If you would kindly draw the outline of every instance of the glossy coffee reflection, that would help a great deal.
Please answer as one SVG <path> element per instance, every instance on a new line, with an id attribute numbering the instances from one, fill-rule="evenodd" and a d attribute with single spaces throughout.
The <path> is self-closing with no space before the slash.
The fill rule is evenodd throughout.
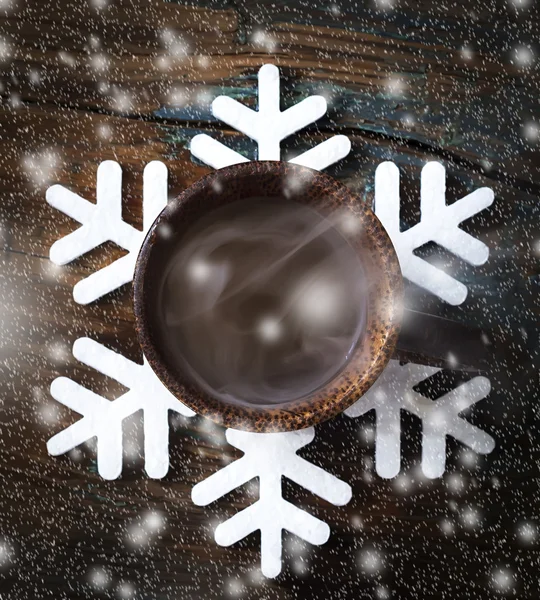
<path id="1" fill-rule="evenodd" d="M 305 397 L 329 382 L 343 369 L 365 330 L 367 300 L 366 277 L 358 254 L 347 241 L 346 231 L 352 224 L 340 212 L 324 217 L 309 206 L 277 197 L 252 197 L 213 209 L 199 219 L 181 236 L 171 236 L 166 263 L 159 277 L 157 334 L 168 356 L 192 382 L 216 398 L 239 404 L 274 405 Z M 167 238 L 168 231 L 164 228 L 161 239 Z"/>

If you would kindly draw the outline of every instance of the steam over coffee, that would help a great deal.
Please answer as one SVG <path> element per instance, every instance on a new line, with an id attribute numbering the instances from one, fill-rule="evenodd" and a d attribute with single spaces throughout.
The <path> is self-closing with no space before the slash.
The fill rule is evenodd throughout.
<path id="1" fill-rule="evenodd" d="M 327 219 L 307 206 L 277 198 L 251 198 L 215 209 L 197 221 L 184 236 L 171 242 L 171 250 L 160 284 L 158 327 L 160 338 L 171 358 L 194 383 L 216 398 L 244 404 L 275 405 L 308 395 L 327 383 L 340 372 L 365 329 L 367 288 L 361 261 L 339 228 L 348 225 L 339 215 Z"/>

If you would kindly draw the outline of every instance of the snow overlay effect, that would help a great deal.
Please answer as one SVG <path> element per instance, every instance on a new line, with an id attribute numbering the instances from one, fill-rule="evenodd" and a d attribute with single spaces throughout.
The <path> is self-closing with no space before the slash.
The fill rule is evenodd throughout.
<path id="1" fill-rule="evenodd" d="M 314 429 L 295 432 L 259 434 L 228 430 L 227 441 L 245 452 L 245 456 L 193 487 L 193 502 L 205 506 L 255 477 L 260 479 L 260 500 L 219 526 L 215 533 L 218 544 L 230 545 L 260 528 L 262 535 L 262 571 L 270 578 L 280 573 L 283 528 L 314 544 L 323 544 L 329 537 L 329 526 L 281 498 L 281 477 L 287 477 L 337 506 L 348 503 L 351 493 L 350 486 L 296 455 L 296 451 L 314 439 Z M 84 338 L 75 341 L 74 354 L 79 360 L 128 387 L 130 391 L 112 402 L 65 378 L 55 379 L 50 390 L 55 399 L 83 415 L 82 419 L 55 436 L 47 443 L 50 454 L 61 454 L 97 435 L 99 473 L 108 480 L 119 476 L 122 468 L 122 420 L 142 408 L 144 419 L 146 472 L 152 477 L 163 477 L 168 471 L 168 410 L 190 416 L 194 414 L 166 390 L 146 363 L 138 365 L 92 340 Z M 381 163 L 376 172 L 375 211 L 387 230 L 397 250 L 404 276 L 452 305 L 465 301 L 467 288 L 447 274 L 414 255 L 414 249 L 432 240 L 470 263 L 481 264 L 488 258 L 488 247 L 459 228 L 460 223 L 492 204 L 493 192 L 483 187 L 448 207 L 445 202 L 445 168 L 437 163 L 428 163 L 421 172 L 421 222 L 403 233 L 400 228 L 399 169 L 394 163 Z M 145 167 L 143 200 L 144 220 L 142 232 L 124 222 L 121 213 L 121 168 L 115 161 L 105 161 L 98 169 L 95 205 L 57 184 L 47 191 L 47 202 L 83 225 L 53 245 L 49 256 L 57 264 L 66 264 L 107 241 L 113 241 L 130 253 L 75 285 L 74 300 L 85 305 L 132 281 L 136 258 L 146 232 L 167 202 L 167 169 L 161 162 L 152 162 Z M 377 413 L 377 472 L 384 477 L 394 477 L 400 470 L 400 439 L 399 410 L 404 409 L 420 417 L 423 423 L 423 470 L 428 477 L 441 476 L 445 467 L 445 435 L 451 435 L 483 454 L 493 450 L 493 439 L 461 418 L 459 412 L 489 394 L 489 380 L 479 376 L 433 403 L 413 391 L 412 387 L 438 370 L 418 365 L 399 366 L 393 360 L 371 391 L 346 412 L 354 418 L 374 408 Z M 326 99 L 315 95 L 284 111 L 280 111 L 279 69 L 269 64 L 260 68 L 257 112 L 224 95 L 213 100 L 213 115 L 258 142 L 258 160 L 280 160 L 280 141 L 321 117 L 326 111 Z M 347 156 L 352 145 L 346 136 L 336 135 L 290 161 L 320 170 Z M 216 169 L 249 160 L 206 134 L 195 136 L 191 143 L 191 154 Z"/>

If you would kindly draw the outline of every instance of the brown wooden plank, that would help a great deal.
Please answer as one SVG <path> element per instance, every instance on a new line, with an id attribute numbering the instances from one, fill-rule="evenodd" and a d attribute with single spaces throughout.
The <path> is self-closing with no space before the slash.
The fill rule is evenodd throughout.
<path id="1" fill-rule="evenodd" d="M 538 7 L 516 12 L 504 2 L 462 7 L 422 0 L 388 12 L 355 1 L 307 7 L 297 0 L 185 6 L 175 2 L 115 1 L 98 10 L 92 3 L 31 1 L 0 8 L 0 32 L 12 49 L 1 65 L 0 258 L 0 472 L 4 485 L 0 500 L 0 530 L 17 557 L 2 567 L 0 599 L 116 597 L 122 580 L 131 583 L 142 598 L 224 598 L 239 592 L 245 598 L 375 598 L 385 586 L 396 598 L 492 598 L 491 570 L 504 562 L 516 575 L 516 598 L 537 598 L 538 545 L 521 542 L 515 528 L 524 520 L 535 520 L 540 504 L 538 489 L 539 430 L 536 411 L 538 384 L 538 197 L 540 189 L 538 146 L 523 139 L 522 125 L 540 118 L 537 101 L 538 69 L 513 66 L 503 45 L 537 39 Z M 225 92 L 253 107 L 256 103 L 256 70 L 266 61 L 282 67 L 284 107 L 311 93 L 327 94 L 330 116 L 282 145 L 289 157 L 339 131 L 351 136 L 352 155 L 329 171 L 370 202 L 374 168 L 382 160 L 395 159 L 404 173 L 403 220 L 411 224 L 418 216 L 418 173 L 426 160 L 442 159 L 449 170 L 449 196 L 455 198 L 483 184 L 495 188 L 496 208 L 463 226 L 491 244 L 491 260 L 478 270 L 443 257 L 472 288 L 465 306 L 450 308 L 409 288 L 411 308 L 474 335 L 479 331 L 489 335 L 491 396 L 467 416 L 497 438 L 497 451 L 471 465 L 459 444 L 449 441 L 448 476 L 431 482 L 419 475 L 420 424 L 404 417 L 404 476 L 389 482 L 373 473 L 372 415 L 356 421 L 340 418 L 322 426 L 316 441 L 301 454 L 350 482 L 355 492 L 351 504 L 338 510 L 286 483 L 285 494 L 331 524 L 329 544 L 300 552 L 309 568 L 304 574 L 293 537 L 286 535 L 285 569 L 276 581 L 261 581 L 253 573 L 259 560 L 257 535 L 226 550 L 213 543 L 210 525 L 249 505 L 254 497 L 239 490 L 209 508 L 194 507 L 189 498 L 192 485 L 240 454 L 224 443 L 223 431 L 198 419 L 179 424 L 171 417 L 171 472 L 162 482 L 146 479 L 139 455 L 129 459 L 121 479 L 106 483 L 97 474 L 92 444 L 73 457 L 48 457 L 44 446 L 50 435 L 78 419 L 74 413 L 57 405 L 47 391 L 55 376 L 66 375 L 113 399 L 123 388 L 79 363 L 69 354 L 72 341 L 85 334 L 139 361 L 128 287 L 86 307 L 72 302 L 73 283 L 122 254 L 110 244 L 58 270 L 46 259 L 50 245 L 77 225 L 45 204 L 46 186 L 58 182 L 92 201 L 95 196 L 95 172 L 102 159 L 117 159 L 124 171 L 124 216 L 132 225 L 141 225 L 141 177 L 144 164 L 157 158 L 168 164 L 172 196 L 210 170 L 189 157 L 190 137 L 204 130 L 251 157 L 252 146 L 240 135 L 213 120 L 208 107 L 212 96 Z M 129 533 L 148 509 L 163 513 L 167 526 L 148 546 L 131 546 Z M 377 576 L 358 567 L 362 551 L 372 545 L 383 554 L 386 568 Z M 110 576 L 104 590 L 91 586 L 94 568 L 105 568 Z M 141 439 L 137 417 L 126 425 L 128 443 Z M 467 507 L 479 508 L 480 524 L 467 523 Z M 426 332 L 437 353 L 448 342 Z M 171 42 L 171 37 L 190 46 L 186 56 Z M 475 49 L 472 60 L 462 54 L 464 43 Z M 181 91 L 186 98 L 175 107 L 173 93 Z M 441 527 L 452 522 L 453 534 Z"/>

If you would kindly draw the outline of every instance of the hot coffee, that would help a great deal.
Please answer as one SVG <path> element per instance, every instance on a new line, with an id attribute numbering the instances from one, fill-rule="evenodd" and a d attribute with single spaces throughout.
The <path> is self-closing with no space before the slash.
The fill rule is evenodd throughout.
<path id="1" fill-rule="evenodd" d="M 351 227 L 351 217 L 344 219 L 342 214 L 325 217 L 306 205 L 274 197 L 255 198 L 251 197 L 211 210 L 193 224 L 184 235 L 171 237 L 166 262 L 158 282 L 157 335 L 166 353 L 185 375 L 211 396 L 239 404 L 276 405 L 309 395 L 329 382 L 342 370 L 364 333 L 367 315 L 367 287 L 365 274 L 358 254 L 347 241 L 347 228 Z"/>

